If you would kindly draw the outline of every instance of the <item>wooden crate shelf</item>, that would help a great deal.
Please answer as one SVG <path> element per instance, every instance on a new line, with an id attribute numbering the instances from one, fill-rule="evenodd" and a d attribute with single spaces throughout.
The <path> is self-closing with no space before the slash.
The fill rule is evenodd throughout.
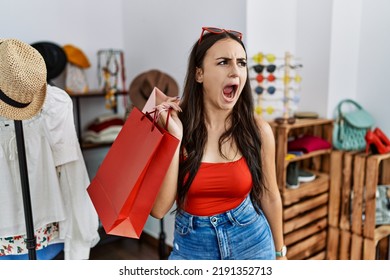
<path id="1" fill-rule="evenodd" d="M 376 226 L 376 189 L 378 184 L 390 184 L 390 154 L 376 155 L 353 152 L 333 151 L 331 157 L 332 167 L 330 175 L 331 176 L 329 210 L 329 224 L 327 250 L 328 259 L 352 259 L 356 260 L 365 259 L 376 259 L 378 255 L 386 255 L 385 250 L 388 257 L 390 229 L 390 225 Z"/>
<path id="2" fill-rule="evenodd" d="M 288 253 L 287 255 L 288 259 L 295 260 L 301 260 L 309 258 L 311 258 L 309 257 L 325 250 L 326 246 L 326 234 L 327 236 L 326 230 L 324 230 L 320 232 L 300 241 L 300 242 L 289 247 Z"/>
<path id="3" fill-rule="evenodd" d="M 285 234 L 289 233 L 302 227 L 311 223 L 311 222 L 321 218 L 326 217 L 328 213 L 327 206 L 328 205 L 324 205 L 314 210 L 298 216 L 290 220 L 284 222 L 283 228 Z"/>
<path id="4" fill-rule="evenodd" d="M 286 189 L 286 191 L 282 193 L 282 197 L 283 205 L 288 206 L 293 203 L 298 202 L 306 198 L 310 198 L 328 191 L 329 187 L 329 175 L 321 173 L 316 173 L 317 178 L 314 181 L 300 184 L 299 188 L 295 189 Z"/>
<path id="5" fill-rule="evenodd" d="M 286 246 L 289 246 L 302 240 L 316 233 L 326 229 L 327 227 L 327 219 L 328 218 L 324 217 L 307 225 L 299 229 L 285 235 L 285 240 Z"/>
<path id="6" fill-rule="evenodd" d="M 327 192 L 325 192 L 313 198 L 308 199 L 299 203 L 293 205 L 289 207 L 285 207 L 283 211 L 283 215 L 285 220 L 288 220 L 294 217 L 304 213 L 317 207 L 323 205 L 327 205 L 329 196 Z"/>
<path id="7" fill-rule="evenodd" d="M 326 259 L 326 251 L 328 220 L 328 211 L 330 180 L 330 157 L 332 153 L 332 149 L 327 149 L 319 150 L 308 153 L 286 160 L 286 156 L 288 152 L 288 141 L 290 137 L 294 137 L 302 135 L 311 135 L 320 137 L 332 144 L 333 120 L 327 119 L 297 119 L 295 124 L 288 124 L 286 123 L 281 125 L 271 122 L 271 126 L 275 135 L 276 147 L 276 164 L 277 180 L 282 199 L 283 207 L 283 228 L 286 246 L 288 247 L 287 257 L 290 259 Z M 304 169 L 314 173 L 316 176 L 315 180 L 305 183 L 300 183 L 299 187 L 295 189 L 289 189 L 286 185 L 287 167 L 292 163 L 296 163 L 300 169 Z"/>

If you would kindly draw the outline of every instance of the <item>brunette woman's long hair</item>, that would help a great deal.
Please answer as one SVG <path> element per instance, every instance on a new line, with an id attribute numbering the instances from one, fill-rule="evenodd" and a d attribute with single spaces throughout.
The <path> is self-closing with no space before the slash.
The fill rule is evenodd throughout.
<path id="1" fill-rule="evenodd" d="M 204 58 L 208 49 L 213 46 L 216 42 L 223 39 L 230 38 L 241 44 L 245 51 L 245 47 L 241 40 L 226 31 L 220 34 L 206 33 L 202 38 L 201 43 L 196 42 L 193 47 L 189 57 L 187 73 L 184 86 L 181 104 L 182 111 L 179 115 L 183 125 L 183 133 L 180 165 L 179 168 L 177 202 L 177 210 L 183 209 L 186 201 L 186 196 L 201 163 L 207 139 L 207 132 L 204 115 L 203 92 L 202 85 L 196 81 L 196 68 L 202 68 Z M 247 79 L 240 96 L 231 113 L 228 117 L 226 121 L 232 124 L 224 134 L 219 138 L 219 151 L 223 157 L 221 146 L 223 142 L 231 138 L 235 142 L 239 150 L 245 158 L 252 176 L 253 185 L 251 189 L 251 199 L 257 209 L 261 209 L 260 199 L 266 189 L 262 171 L 262 157 L 261 152 L 262 148 L 261 137 L 259 130 L 254 117 L 254 109 L 253 98 L 249 78 L 249 74 L 247 74 Z"/>

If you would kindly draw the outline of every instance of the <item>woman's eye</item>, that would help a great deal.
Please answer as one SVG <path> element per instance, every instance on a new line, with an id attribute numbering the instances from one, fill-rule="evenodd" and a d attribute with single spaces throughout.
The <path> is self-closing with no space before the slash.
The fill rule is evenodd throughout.
<path id="1" fill-rule="evenodd" d="M 246 61 L 240 61 L 239 60 L 238 65 L 242 67 L 246 67 L 247 63 Z"/>
<path id="2" fill-rule="evenodd" d="M 226 65 L 227 63 L 227 61 L 225 60 L 223 60 L 219 62 L 218 65 Z"/>

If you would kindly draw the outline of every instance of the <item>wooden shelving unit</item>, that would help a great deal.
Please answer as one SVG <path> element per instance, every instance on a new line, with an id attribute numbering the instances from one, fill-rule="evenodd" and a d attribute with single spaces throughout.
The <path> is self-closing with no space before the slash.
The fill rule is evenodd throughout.
<path id="1" fill-rule="evenodd" d="M 75 120 L 77 128 L 77 133 L 80 143 L 80 145 L 83 150 L 103 147 L 107 147 L 111 146 L 112 143 L 84 143 L 81 136 L 82 134 L 81 129 L 82 131 L 81 124 L 81 116 L 80 99 L 89 98 L 105 98 L 105 93 L 102 91 L 95 90 L 97 91 L 92 91 L 84 93 L 68 93 L 70 97 L 74 100 L 75 104 L 76 120 Z M 128 93 L 125 91 L 119 91 L 115 93 L 116 99 L 117 97 L 122 95 L 126 95 Z M 117 107 L 115 107 L 114 109 L 113 107 L 113 112 L 117 112 Z"/>
<path id="2" fill-rule="evenodd" d="M 330 178 L 329 174 L 330 168 L 330 156 L 332 149 L 319 150 L 290 159 L 286 159 L 288 152 L 288 141 L 290 137 L 296 137 L 302 135 L 311 135 L 320 137 L 332 143 L 333 120 L 327 119 L 297 119 L 294 124 L 277 124 L 273 122 L 270 123 L 275 135 L 276 145 L 276 161 L 277 181 L 281 193 L 283 206 L 283 228 L 286 246 L 288 247 L 288 252 L 287 257 L 292 260 L 297 259 L 326 259 L 327 231 L 328 223 L 327 221 L 328 211 Z M 310 182 L 305 183 L 301 183 L 297 189 L 288 189 L 286 185 L 287 168 L 292 162 L 296 162 L 300 169 L 308 170 L 316 174 L 316 179 Z"/>

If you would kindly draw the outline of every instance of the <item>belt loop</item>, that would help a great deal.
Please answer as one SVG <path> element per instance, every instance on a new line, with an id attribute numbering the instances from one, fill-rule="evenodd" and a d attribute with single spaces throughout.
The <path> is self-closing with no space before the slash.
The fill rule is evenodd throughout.
<path id="1" fill-rule="evenodd" d="M 193 215 L 189 215 L 189 222 L 188 220 L 189 225 L 188 225 L 191 230 L 194 228 L 193 225 Z"/>
<path id="2" fill-rule="evenodd" d="M 237 224 L 235 219 L 234 217 L 234 213 L 232 213 L 232 210 L 230 210 L 226 212 L 226 214 L 228 218 L 233 225 L 236 225 Z"/>

